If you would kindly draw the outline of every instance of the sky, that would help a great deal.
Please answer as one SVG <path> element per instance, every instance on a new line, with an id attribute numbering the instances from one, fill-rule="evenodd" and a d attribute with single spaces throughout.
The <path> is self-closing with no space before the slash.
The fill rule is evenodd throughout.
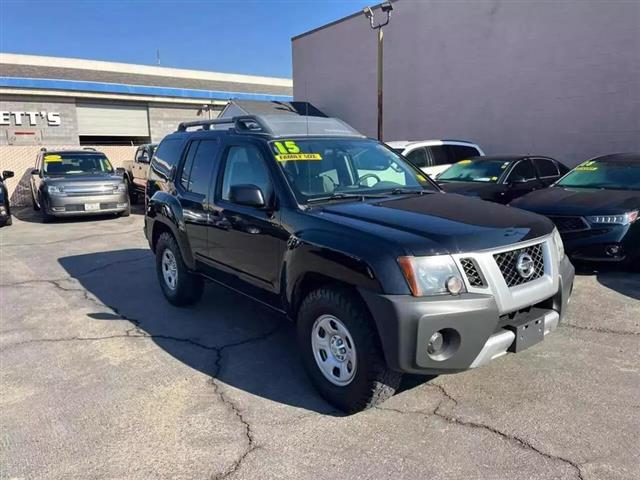
<path id="1" fill-rule="evenodd" d="M 0 52 L 70 57 L 143 64 L 157 64 L 156 53 L 159 48 L 161 66 L 269 76 L 291 77 L 291 37 L 359 11 L 364 7 L 380 2 L 356 0 L 167 0 L 86 0 L 31 0 L 0 0 Z"/>

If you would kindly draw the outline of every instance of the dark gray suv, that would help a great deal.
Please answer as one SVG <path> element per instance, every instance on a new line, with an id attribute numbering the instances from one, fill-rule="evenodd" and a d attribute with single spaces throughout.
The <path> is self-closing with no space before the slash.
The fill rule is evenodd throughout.
<path id="1" fill-rule="evenodd" d="M 114 169 L 105 154 L 92 149 L 86 149 L 74 151 L 48 151 L 44 149 L 39 153 L 36 162 L 36 167 L 31 173 L 31 189 L 33 208 L 40 211 L 44 222 L 50 221 L 53 217 L 66 216 L 107 214 L 119 214 L 127 217 L 130 213 L 130 204 L 127 188 L 122 171 Z"/>

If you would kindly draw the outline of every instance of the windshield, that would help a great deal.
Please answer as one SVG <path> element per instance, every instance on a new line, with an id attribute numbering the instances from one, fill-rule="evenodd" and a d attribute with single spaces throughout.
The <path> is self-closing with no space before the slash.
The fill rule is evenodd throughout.
<path id="1" fill-rule="evenodd" d="M 113 168 L 106 156 L 102 154 L 68 153 L 61 153 L 57 154 L 48 154 L 43 157 L 43 172 L 49 175 L 68 175 L 94 173 L 113 173 Z"/>
<path id="2" fill-rule="evenodd" d="M 389 193 L 397 189 L 416 191 L 430 190 L 437 191 L 436 187 L 418 170 L 393 152 L 376 141 L 364 139 L 335 139 L 307 139 L 274 141 L 270 143 L 274 156 L 293 189 L 296 196 L 301 202 L 344 194 L 380 194 Z"/>
<path id="3" fill-rule="evenodd" d="M 595 160 L 590 160 L 578 166 L 570 172 L 556 184 L 563 187 L 580 188 L 593 188 L 627 190 L 640 190 L 640 164 L 628 162 L 610 162 Z"/>
<path id="4" fill-rule="evenodd" d="M 486 182 L 495 183 L 509 165 L 510 161 L 498 160 L 475 160 L 468 159 L 460 161 L 453 165 L 438 176 L 438 181 Z"/>

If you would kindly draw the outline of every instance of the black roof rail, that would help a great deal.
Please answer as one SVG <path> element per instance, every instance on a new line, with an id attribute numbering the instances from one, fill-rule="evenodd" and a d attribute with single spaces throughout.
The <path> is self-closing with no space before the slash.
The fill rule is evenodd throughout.
<path id="1" fill-rule="evenodd" d="M 253 115 L 244 115 L 230 118 L 217 119 L 201 120 L 185 122 L 181 122 L 178 126 L 177 131 L 181 132 L 193 127 L 202 127 L 203 130 L 212 130 L 211 126 L 222 125 L 229 125 L 239 132 L 248 132 L 273 134 L 272 130 L 257 116 Z"/>
<path id="2" fill-rule="evenodd" d="M 96 151 L 98 151 L 95 148 L 91 147 L 86 147 L 86 146 L 82 148 L 83 150 Z"/>
<path id="3" fill-rule="evenodd" d="M 46 152 L 47 150 L 47 148 L 45 147 L 41 147 L 40 150 L 40 152 Z"/>

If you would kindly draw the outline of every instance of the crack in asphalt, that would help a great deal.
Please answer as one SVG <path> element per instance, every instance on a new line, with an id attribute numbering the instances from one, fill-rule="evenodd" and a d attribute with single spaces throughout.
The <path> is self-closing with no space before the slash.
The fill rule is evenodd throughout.
<path id="1" fill-rule="evenodd" d="M 435 408 L 428 410 L 404 410 L 381 406 L 373 407 L 378 410 L 394 412 L 399 414 L 406 415 L 436 416 L 451 424 L 463 426 L 471 428 L 484 430 L 494 434 L 521 448 L 530 450 L 552 461 L 560 462 L 573 468 L 579 480 L 584 480 L 581 467 L 577 462 L 560 456 L 544 452 L 527 440 L 514 434 L 508 434 L 492 426 L 485 424 L 461 419 L 450 414 L 444 413 L 440 410 L 448 402 L 453 403 L 453 407 L 458 406 L 458 401 L 448 393 L 442 385 L 436 384 L 428 384 L 427 387 L 432 387 L 437 389 L 444 398 L 437 404 Z"/>
<path id="2" fill-rule="evenodd" d="M 559 326 L 564 327 L 571 329 L 574 329 L 608 334 L 630 336 L 639 336 L 640 332 L 626 331 L 615 330 L 602 327 L 581 326 L 569 323 L 565 321 Z"/>
<path id="3" fill-rule="evenodd" d="M 121 235 L 130 233 L 139 232 L 141 229 L 133 229 L 131 230 L 95 234 L 67 239 L 56 240 L 48 242 L 21 243 L 5 244 L 1 244 L 0 246 L 5 247 L 35 246 L 51 245 L 59 243 L 66 243 L 73 242 L 99 237 L 118 235 Z"/>
<path id="4" fill-rule="evenodd" d="M 195 347 L 211 351 L 215 353 L 214 371 L 209 381 L 219 399 L 229 410 L 242 426 L 246 445 L 240 454 L 227 469 L 222 472 L 211 475 L 211 480 L 222 480 L 238 472 L 247 456 L 257 449 L 261 448 L 256 442 L 254 433 L 250 423 L 243 414 L 238 404 L 227 395 L 217 380 L 221 373 L 225 350 L 261 341 L 273 336 L 283 328 L 284 322 L 261 334 L 238 341 L 218 346 L 203 344 L 192 339 L 165 335 L 149 334 L 142 329 L 142 321 L 126 316 L 116 307 L 102 303 L 81 286 L 64 286 L 64 282 L 76 280 L 78 278 L 126 261 L 122 260 L 109 263 L 89 270 L 75 277 L 66 277 L 61 279 L 33 280 L 0 285 L 4 286 L 23 286 L 34 283 L 45 283 L 65 292 L 81 293 L 86 300 L 100 307 L 109 309 L 120 319 L 130 322 L 134 326 L 126 330 L 124 334 L 120 334 L 90 337 L 71 336 L 67 337 L 34 339 L 12 344 L 0 349 L 3 352 L 26 345 L 63 342 L 86 341 L 90 342 L 126 338 L 141 338 L 157 340 L 158 339 L 186 343 Z M 132 261 L 139 261 L 149 257 L 145 256 Z"/>

